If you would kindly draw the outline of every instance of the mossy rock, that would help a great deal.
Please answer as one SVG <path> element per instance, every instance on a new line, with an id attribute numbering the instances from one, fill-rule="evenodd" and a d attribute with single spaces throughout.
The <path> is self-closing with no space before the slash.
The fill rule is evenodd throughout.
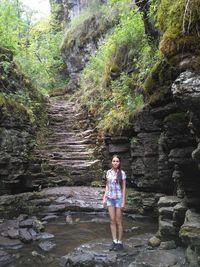
<path id="1" fill-rule="evenodd" d="M 172 96 L 171 91 L 171 85 L 176 78 L 177 78 L 180 73 L 180 72 L 177 67 L 176 69 L 175 67 L 170 65 L 166 60 L 162 60 L 162 61 L 156 63 L 152 69 L 150 74 L 144 82 L 143 86 L 144 88 L 145 93 L 147 97 L 147 101 L 150 105 L 155 106 L 158 104 L 164 103 L 162 104 L 168 103 Z"/>
<path id="2" fill-rule="evenodd" d="M 177 53 L 192 52 L 200 52 L 200 44 L 199 40 L 200 22 L 199 16 L 200 10 L 200 0 L 195 0 L 191 1 L 179 0 L 171 2 L 170 0 L 161 0 L 158 8 L 157 17 L 158 26 L 163 34 L 160 44 L 160 50 L 166 57 L 170 57 L 176 55 Z"/>
<path id="3" fill-rule="evenodd" d="M 106 32 L 106 30 L 112 27 L 112 23 L 107 20 L 103 18 L 102 14 L 94 14 L 96 15 L 92 15 L 88 18 L 81 24 L 79 25 L 74 29 L 73 28 L 66 33 L 61 49 L 62 52 L 66 54 L 66 53 L 70 53 L 70 51 L 74 46 L 77 50 L 77 48 L 81 48 L 85 45 L 91 40 L 94 40 L 99 37 Z"/>
<path id="4" fill-rule="evenodd" d="M 165 57 L 170 58 L 180 53 L 180 55 L 184 53 L 189 53 L 187 52 L 194 53 L 200 55 L 200 38 L 196 36 L 179 36 L 181 37 L 173 38 L 163 38 L 163 40 L 161 40 L 159 47 L 161 52 L 163 53 Z"/>

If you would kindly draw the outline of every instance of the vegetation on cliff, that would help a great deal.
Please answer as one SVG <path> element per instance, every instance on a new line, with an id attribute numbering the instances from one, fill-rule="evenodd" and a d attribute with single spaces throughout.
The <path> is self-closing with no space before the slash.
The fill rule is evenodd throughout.
<path id="1" fill-rule="evenodd" d="M 200 2 L 197 0 L 190 0 L 186 1 L 184 0 L 180 0 L 172 2 L 168 0 L 162 0 L 158 6 L 157 17 L 157 24 L 159 28 L 163 34 L 160 44 L 160 48 L 165 56 L 170 57 L 178 53 L 183 53 L 183 51 L 196 51 L 200 49 L 199 41 L 200 23 L 199 15 L 200 9 Z"/>
<path id="2" fill-rule="evenodd" d="M 110 4 L 113 9 L 118 9 L 119 14 L 118 18 L 119 22 L 107 36 L 104 42 L 99 48 L 96 54 L 92 56 L 82 73 L 81 78 L 81 86 L 80 93 L 82 102 L 87 106 L 89 110 L 95 117 L 98 122 L 98 126 L 99 130 L 114 132 L 120 130 L 129 125 L 132 117 L 143 105 L 143 97 L 141 91 L 141 86 L 145 78 L 152 66 L 158 56 L 156 48 L 149 45 L 147 36 L 145 35 L 144 26 L 141 14 L 138 11 L 137 7 L 132 4 L 129 0 L 121 2 L 112 0 Z"/>

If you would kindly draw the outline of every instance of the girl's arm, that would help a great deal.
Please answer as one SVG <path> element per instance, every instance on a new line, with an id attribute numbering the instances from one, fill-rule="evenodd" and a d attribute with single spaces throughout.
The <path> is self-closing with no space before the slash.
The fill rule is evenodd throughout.
<path id="1" fill-rule="evenodd" d="M 122 203 L 121 208 L 124 209 L 126 204 L 126 180 L 125 178 L 122 182 Z"/>
<path id="2" fill-rule="evenodd" d="M 107 195 L 108 189 L 108 185 L 106 184 L 105 192 L 103 198 L 103 207 L 105 208 L 106 207 Z"/>

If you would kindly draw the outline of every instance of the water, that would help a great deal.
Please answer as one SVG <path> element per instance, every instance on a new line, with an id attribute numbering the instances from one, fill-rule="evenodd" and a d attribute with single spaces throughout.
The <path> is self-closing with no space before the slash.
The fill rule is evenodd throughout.
<path id="1" fill-rule="evenodd" d="M 45 228 L 45 231 L 56 236 L 53 239 L 49 240 L 57 245 L 49 252 L 46 252 L 41 250 L 38 245 L 42 241 L 34 241 L 33 243 L 26 245 L 22 248 L 17 251 L 12 251 L 12 253 L 17 254 L 18 258 L 7 266 L 14 267 L 43 267 L 48 265 L 48 267 L 55 267 L 59 266 L 59 262 L 61 257 L 73 251 L 73 249 L 84 243 L 91 241 L 107 239 L 111 242 L 111 237 L 109 223 L 108 219 L 108 215 L 104 213 L 99 214 L 91 213 L 71 213 L 73 224 L 66 224 L 64 215 L 55 220 L 48 222 Z M 124 215 L 124 240 L 130 237 L 143 234 L 144 233 L 155 233 L 157 229 L 157 224 L 148 218 L 142 217 L 137 216 L 132 218 Z M 132 226 L 135 229 L 131 230 Z"/>

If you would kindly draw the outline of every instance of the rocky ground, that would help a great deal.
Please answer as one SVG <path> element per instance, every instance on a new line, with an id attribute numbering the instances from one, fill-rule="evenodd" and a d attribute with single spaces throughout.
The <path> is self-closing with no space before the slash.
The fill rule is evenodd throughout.
<path id="1" fill-rule="evenodd" d="M 180 248 L 172 249 L 168 247 L 154 245 L 152 241 L 150 246 L 149 240 L 156 234 L 147 229 L 146 233 L 134 235 L 130 238 L 126 238 L 125 243 L 125 250 L 117 252 L 109 252 L 110 238 L 103 238 L 84 243 L 76 248 L 71 252 L 57 259 L 57 264 L 48 254 L 56 248 L 55 236 L 51 233 L 45 231 L 50 221 L 55 220 L 64 215 L 66 216 L 66 224 L 75 225 L 78 221 L 74 221 L 69 212 L 85 211 L 83 212 L 105 212 L 102 207 L 102 196 L 103 188 L 79 187 L 62 187 L 58 188 L 53 188 L 45 189 L 37 193 L 26 193 L 18 195 L 18 199 L 14 196 L 2 196 L 0 199 L 1 209 L 7 209 L 13 205 L 21 198 L 28 202 L 29 206 L 34 205 L 35 211 L 38 211 L 33 214 L 20 214 L 16 217 L 11 219 L 2 219 L 0 226 L 0 266 L 9 266 L 8 264 L 17 260 L 21 257 L 19 251 L 23 247 L 29 246 L 36 243 L 41 250 L 41 254 L 33 250 L 31 254 L 32 259 L 37 266 L 43 266 L 46 264 L 53 267 L 58 265 L 65 266 L 99 266 L 150 267 L 185 267 L 184 258 L 184 250 Z M 28 266 L 33 266 L 28 260 L 22 264 Z M 126 212 L 130 212 L 128 206 Z M 126 231 L 132 231 L 132 229 L 126 229 Z"/>

